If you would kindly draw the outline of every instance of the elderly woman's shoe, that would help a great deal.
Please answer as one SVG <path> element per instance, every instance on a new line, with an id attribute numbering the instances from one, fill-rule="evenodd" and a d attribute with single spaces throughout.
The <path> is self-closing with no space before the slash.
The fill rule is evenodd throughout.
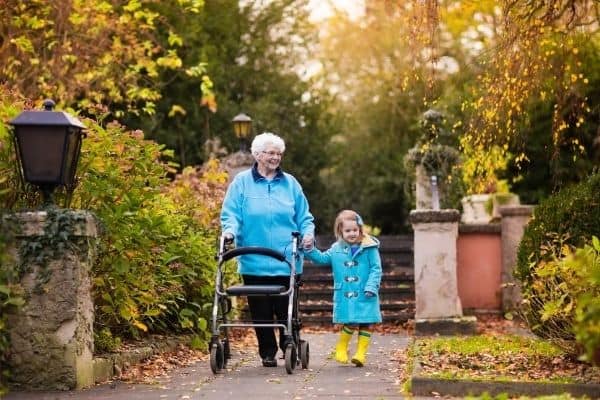
<path id="1" fill-rule="evenodd" d="M 265 367 L 277 367 L 277 362 L 275 358 L 273 357 L 265 357 L 262 361 L 262 365 Z"/>

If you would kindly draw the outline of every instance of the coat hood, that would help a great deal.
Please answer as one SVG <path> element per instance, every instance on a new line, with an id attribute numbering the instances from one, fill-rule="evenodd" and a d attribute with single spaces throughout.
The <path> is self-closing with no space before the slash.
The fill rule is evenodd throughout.
<path id="1" fill-rule="evenodd" d="M 362 248 L 376 247 L 378 248 L 380 244 L 379 240 L 376 238 L 368 234 L 364 234 L 363 238 L 360 244 Z M 341 246 L 349 246 L 349 244 L 345 241 L 343 239 L 339 239 L 338 241 Z"/>
<path id="2" fill-rule="evenodd" d="M 365 234 L 361 242 L 361 246 L 364 248 L 371 247 L 379 247 L 380 243 L 378 239 L 370 235 L 366 234 Z"/>

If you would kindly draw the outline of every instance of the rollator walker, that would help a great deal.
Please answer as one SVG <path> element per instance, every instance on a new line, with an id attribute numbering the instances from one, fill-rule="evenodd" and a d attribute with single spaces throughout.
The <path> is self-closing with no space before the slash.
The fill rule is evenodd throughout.
<path id="1" fill-rule="evenodd" d="M 215 293 L 212 311 L 212 335 L 210 343 L 210 367 L 214 374 L 225 368 L 227 361 L 231 356 L 229 337 L 229 328 L 250 328 L 261 327 L 282 328 L 284 332 L 284 347 L 285 367 L 288 374 L 292 374 L 297 364 L 301 364 L 303 369 L 308 368 L 309 360 L 309 343 L 300 338 L 301 321 L 298 316 L 298 291 L 301 284 L 296 273 L 296 263 L 300 258 L 298 253 L 300 232 L 292 232 L 291 237 L 291 260 L 287 260 L 284 254 L 269 248 L 251 246 L 228 249 L 225 235 L 220 235 L 219 246 L 217 257 L 218 263 L 215 282 Z M 282 285 L 236 285 L 224 287 L 223 279 L 226 262 L 236 257 L 249 254 L 256 254 L 272 258 L 287 264 L 290 270 L 289 289 Z M 246 296 L 288 296 L 288 302 L 287 323 L 256 323 L 245 321 L 228 321 L 228 315 L 232 308 L 231 297 L 243 297 Z"/>

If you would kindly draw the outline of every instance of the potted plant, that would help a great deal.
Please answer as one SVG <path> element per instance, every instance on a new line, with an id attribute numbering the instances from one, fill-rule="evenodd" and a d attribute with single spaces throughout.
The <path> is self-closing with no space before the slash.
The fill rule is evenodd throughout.
<path id="1" fill-rule="evenodd" d="M 461 222 L 469 224 L 489 223 L 501 218 L 497 208 L 502 205 L 519 204 L 519 197 L 511 192 L 507 181 L 498 178 L 498 174 L 506 168 L 510 155 L 498 146 L 492 146 L 487 150 L 463 143 L 463 147 L 465 155 L 462 166 L 462 175 L 466 193 L 461 202 L 463 210 Z"/>
<path id="2" fill-rule="evenodd" d="M 432 209 L 432 195 L 431 178 L 436 177 L 439 193 L 446 193 L 449 179 L 454 168 L 459 162 L 459 153 L 456 147 L 456 140 L 451 132 L 443 128 L 445 121 L 443 116 L 439 111 L 431 109 L 424 113 L 420 122 L 422 134 L 414 146 L 409 150 L 404 159 L 404 164 L 407 171 L 415 170 L 416 209 Z"/>

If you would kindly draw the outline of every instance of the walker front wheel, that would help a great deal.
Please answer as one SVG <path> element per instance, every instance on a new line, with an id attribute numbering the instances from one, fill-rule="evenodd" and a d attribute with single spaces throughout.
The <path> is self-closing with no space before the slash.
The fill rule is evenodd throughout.
<path id="1" fill-rule="evenodd" d="M 224 353 L 223 346 L 220 340 L 211 345 L 210 356 L 210 366 L 213 373 L 216 374 L 224 367 Z"/>
<path id="2" fill-rule="evenodd" d="M 286 346 L 285 355 L 285 364 L 286 370 L 288 374 L 292 374 L 295 367 L 296 366 L 297 356 L 296 348 L 294 344 L 291 343 Z"/>

